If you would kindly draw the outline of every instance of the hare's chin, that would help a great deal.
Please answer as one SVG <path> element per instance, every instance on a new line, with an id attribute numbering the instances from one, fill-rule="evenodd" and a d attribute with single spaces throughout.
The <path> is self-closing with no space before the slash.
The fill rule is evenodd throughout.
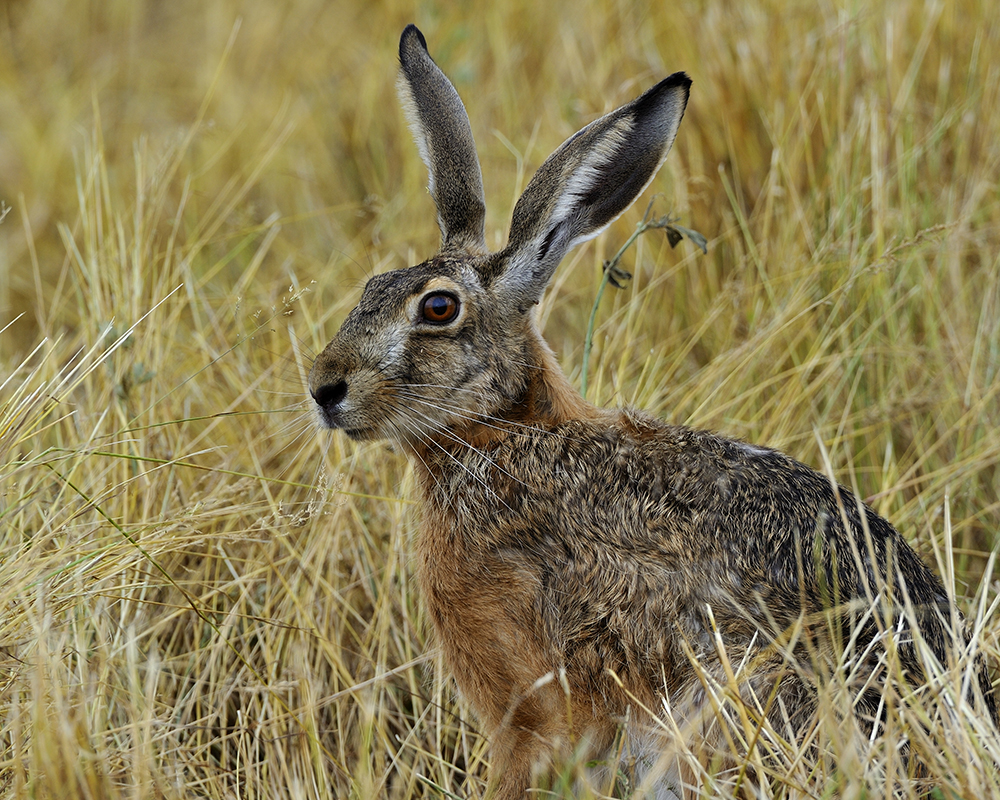
<path id="1" fill-rule="evenodd" d="M 340 430 L 352 440 L 357 441 L 374 439 L 380 437 L 380 433 L 376 430 L 365 427 L 352 427 L 344 425 L 342 420 L 339 414 L 330 412 L 320 409 L 319 416 L 319 424 L 321 428 L 334 431 Z"/>
<path id="2" fill-rule="evenodd" d="M 344 434 L 353 441 L 369 441 L 384 438 L 384 436 L 379 430 L 364 428 L 357 429 L 341 428 Z"/>

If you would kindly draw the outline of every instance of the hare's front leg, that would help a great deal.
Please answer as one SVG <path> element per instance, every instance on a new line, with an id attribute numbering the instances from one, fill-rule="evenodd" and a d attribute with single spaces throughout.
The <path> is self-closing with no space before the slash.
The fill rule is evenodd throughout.
<path id="1" fill-rule="evenodd" d="M 528 793 L 531 788 L 547 784 L 553 766 L 606 755 L 618 729 L 611 717 L 602 715 L 598 709 L 602 701 L 581 690 L 569 675 L 565 684 L 551 675 L 531 687 L 530 693 L 511 704 L 505 719 L 492 732 L 490 744 L 490 773 L 486 797 L 490 800 L 523 800 L 536 795 Z M 600 771 L 589 774 L 588 779 L 605 783 L 606 777 Z"/>
<path id="2" fill-rule="evenodd" d="M 487 796 L 493 800 L 523 800 L 536 774 L 551 762 L 554 751 L 570 739 L 567 694 L 557 676 L 564 659 L 551 635 L 552 621 L 540 617 L 538 597 L 541 587 L 537 576 L 502 559 L 453 548 L 446 550 L 430 525 L 421 545 L 419 571 L 427 608 L 450 671 L 489 738 L 491 765 Z"/>
<path id="3" fill-rule="evenodd" d="M 567 698 L 552 669 L 542 671 L 538 662 L 530 666 L 531 659 L 523 659 L 525 640 L 521 638 L 519 653 L 516 647 L 493 649 L 490 642 L 482 641 L 474 656 L 468 651 L 445 645 L 445 653 L 462 693 L 470 700 L 489 739 L 490 763 L 487 797 L 491 800 L 524 800 L 536 777 L 547 772 L 556 750 L 565 747 L 572 740 L 567 711 Z M 495 625 L 482 629 L 496 631 Z M 491 658 L 482 658 L 487 652 Z"/>
<path id="4" fill-rule="evenodd" d="M 551 761 L 553 742 L 551 736 L 555 731 L 544 729 L 552 727 L 552 719 L 545 721 L 539 718 L 539 704 L 531 700 L 525 700 L 515 706 L 504 721 L 493 731 L 490 743 L 490 769 L 486 800 L 524 800 L 538 775 Z"/>

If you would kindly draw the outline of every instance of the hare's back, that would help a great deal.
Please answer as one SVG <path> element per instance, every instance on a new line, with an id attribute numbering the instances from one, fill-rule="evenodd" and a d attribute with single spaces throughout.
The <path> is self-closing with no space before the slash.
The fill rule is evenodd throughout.
<path id="1" fill-rule="evenodd" d="M 738 604 L 763 603 L 791 615 L 817 610 L 829 603 L 876 595 L 887 584 L 898 587 L 903 577 L 910 601 L 919 605 L 947 605 L 948 599 L 936 577 L 891 525 L 841 485 L 781 452 L 685 427 L 672 426 L 636 411 L 621 411 L 609 420 L 570 422 L 553 429 L 511 437 L 494 452 L 481 454 L 484 490 L 492 507 L 476 524 L 496 525 L 496 535 L 514 548 L 523 547 L 538 553 L 554 548 L 563 562 L 592 564 L 594 572 L 612 575 L 632 566 L 673 586 L 683 585 L 702 589 L 707 602 L 723 596 Z M 835 586 L 837 597 L 822 593 Z"/>

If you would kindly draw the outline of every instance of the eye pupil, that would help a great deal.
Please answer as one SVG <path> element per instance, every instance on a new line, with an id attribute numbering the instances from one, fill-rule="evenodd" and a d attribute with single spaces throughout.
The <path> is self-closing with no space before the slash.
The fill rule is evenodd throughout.
<path id="1" fill-rule="evenodd" d="M 451 321 L 457 316 L 459 305 L 458 300 L 451 295 L 440 293 L 430 295 L 424 299 L 422 306 L 422 313 L 425 320 L 434 323 L 446 323 Z"/>
<path id="2" fill-rule="evenodd" d="M 440 296 L 432 298 L 429 302 L 429 307 L 433 315 L 437 317 L 442 317 L 447 315 L 450 305 L 448 299 Z"/>

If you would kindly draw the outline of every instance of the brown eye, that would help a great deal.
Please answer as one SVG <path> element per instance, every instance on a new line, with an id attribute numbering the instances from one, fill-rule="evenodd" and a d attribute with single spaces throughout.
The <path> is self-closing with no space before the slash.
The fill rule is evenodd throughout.
<path id="1" fill-rule="evenodd" d="M 421 310 L 423 321 L 435 324 L 445 324 L 455 320 L 459 310 L 459 302 L 453 295 L 442 293 L 433 293 L 424 298 L 421 305 Z"/>

